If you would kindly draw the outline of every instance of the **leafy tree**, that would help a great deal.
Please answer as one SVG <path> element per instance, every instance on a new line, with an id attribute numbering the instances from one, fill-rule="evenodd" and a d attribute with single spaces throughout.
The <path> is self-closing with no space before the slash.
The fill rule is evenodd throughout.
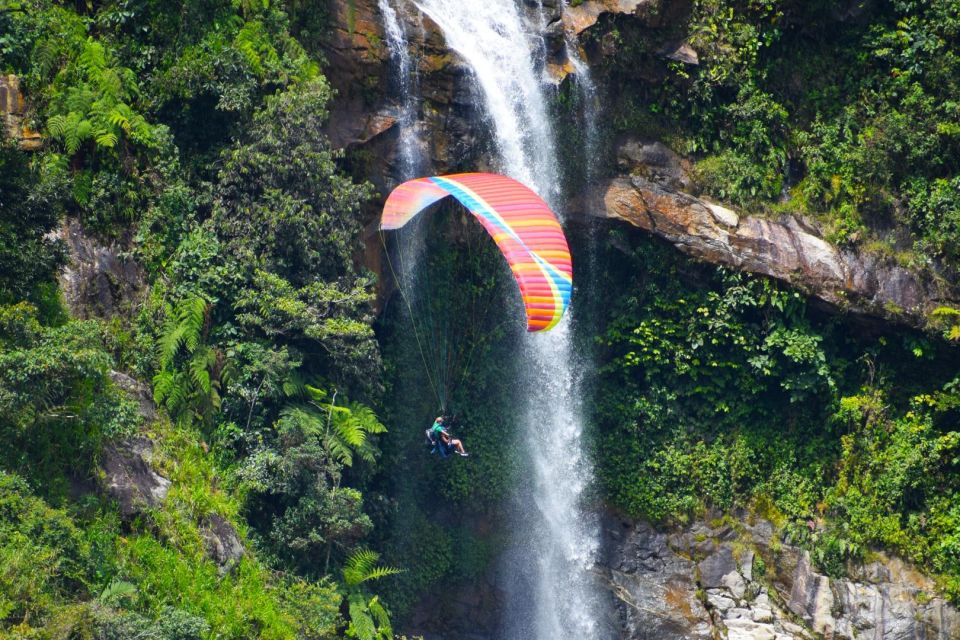
<path id="1" fill-rule="evenodd" d="M 278 440 L 275 446 L 261 450 L 247 460 L 240 474 L 247 491 L 246 511 L 249 519 L 266 544 L 280 561 L 308 575 L 321 575 L 327 572 L 334 550 L 339 555 L 350 550 L 371 530 L 372 522 L 362 510 L 362 495 L 354 489 L 341 486 L 345 466 L 352 466 L 355 456 L 372 463 L 376 452 L 368 436 L 386 431 L 370 409 L 359 405 L 335 406 L 336 395 L 327 403 L 324 391 L 308 386 L 309 403 L 291 406 L 284 410 L 276 425 Z"/>
<path id="2" fill-rule="evenodd" d="M 250 329 L 255 329 L 271 339 L 281 337 L 312 352 L 319 343 L 325 356 L 313 365 L 323 376 L 364 389 L 374 388 L 380 361 L 371 328 L 371 280 L 355 263 L 361 233 L 360 206 L 370 193 L 369 185 L 357 185 L 338 171 L 335 152 L 331 150 L 322 132 L 331 88 L 319 77 L 269 99 L 265 108 L 256 114 L 248 143 L 236 146 L 225 153 L 216 191 L 213 213 L 209 223 L 227 255 L 250 280 L 250 285 L 236 298 L 238 320 Z"/>
<path id="3" fill-rule="evenodd" d="M 27 302 L 12 306 L 0 306 L 0 441 L 3 445 L 1 459 L 6 469 L 17 471 L 28 479 L 42 479 L 41 487 L 54 494 L 64 491 L 68 472 L 83 474 L 88 473 L 102 437 L 130 433 L 140 421 L 135 405 L 122 394 L 115 390 L 108 376 L 113 362 L 102 325 L 95 321 L 73 321 L 57 327 L 45 327 L 38 323 L 36 309 Z"/>
<path id="4" fill-rule="evenodd" d="M 53 276 L 65 260 L 65 252 L 60 242 L 50 239 L 49 235 L 55 228 L 63 212 L 65 184 L 62 174 L 46 173 L 31 165 L 27 156 L 10 144 L 0 143 L 0 302 L 11 303 L 30 298 L 36 304 L 42 287 L 53 280 Z"/>

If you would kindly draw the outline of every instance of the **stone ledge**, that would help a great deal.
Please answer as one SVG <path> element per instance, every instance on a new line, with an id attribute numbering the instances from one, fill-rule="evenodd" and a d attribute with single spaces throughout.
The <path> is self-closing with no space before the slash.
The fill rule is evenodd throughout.
<path id="1" fill-rule="evenodd" d="M 584 208 L 587 215 L 624 221 L 670 242 L 682 252 L 701 260 L 767 276 L 785 282 L 839 310 L 921 328 L 927 325 L 930 312 L 936 307 L 960 303 L 960 293 L 953 287 L 874 255 L 835 246 L 824 240 L 812 225 L 795 216 L 783 216 L 776 220 L 752 216 L 739 216 L 733 211 L 639 176 L 613 178 Z"/>

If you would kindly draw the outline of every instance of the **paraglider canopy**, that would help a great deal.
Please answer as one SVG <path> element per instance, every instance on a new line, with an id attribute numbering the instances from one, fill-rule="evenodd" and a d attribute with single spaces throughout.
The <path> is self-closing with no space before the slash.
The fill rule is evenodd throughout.
<path id="1" fill-rule="evenodd" d="M 424 209 L 445 197 L 453 196 L 476 217 L 491 236 L 506 259 L 518 284 L 526 310 L 528 331 L 543 331 L 551 329 L 560 321 L 569 304 L 572 290 L 572 264 L 568 245 L 557 217 L 545 202 L 530 189 L 512 178 L 490 173 L 464 173 L 444 176 L 425 177 L 405 182 L 394 189 L 385 202 L 380 229 L 399 229 Z"/>

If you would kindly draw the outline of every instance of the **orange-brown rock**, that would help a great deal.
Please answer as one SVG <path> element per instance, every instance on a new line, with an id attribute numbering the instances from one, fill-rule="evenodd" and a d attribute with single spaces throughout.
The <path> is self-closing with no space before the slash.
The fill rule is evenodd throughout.
<path id="1" fill-rule="evenodd" d="M 566 29 L 578 35 L 595 24 L 603 13 L 636 14 L 651 5 L 659 5 L 658 0 L 586 0 L 576 6 L 567 6 L 564 10 L 562 18 Z"/>
<path id="2" fill-rule="evenodd" d="M 818 229 L 801 218 L 787 215 L 776 219 L 738 215 L 732 210 L 666 187 L 641 176 L 617 178 L 609 182 L 587 210 L 590 215 L 623 220 L 670 242 L 682 252 L 705 261 L 771 277 L 786 282 L 834 307 L 857 314 L 882 318 L 916 326 L 925 326 L 930 312 L 937 306 L 956 303 L 960 298 L 956 289 L 893 262 L 865 252 L 834 246 L 822 238 Z"/>
<path id="3" fill-rule="evenodd" d="M 36 150 L 42 147 L 43 142 L 41 134 L 31 129 L 24 121 L 26 113 L 26 103 L 20 88 L 19 77 L 11 75 L 0 75 L 0 115 L 3 119 L 3 126 L 6 136 L 17 141 L 19 148 L 28 151 Z"/>

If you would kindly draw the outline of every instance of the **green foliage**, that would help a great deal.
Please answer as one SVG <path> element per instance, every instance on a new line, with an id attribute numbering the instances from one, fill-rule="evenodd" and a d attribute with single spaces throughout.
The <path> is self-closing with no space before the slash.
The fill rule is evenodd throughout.
<path id="1" fill-rule="evenodd" d="M 0 588 L 0 631 L 54 637 L 182 639 L 214 637 L 331 638 L 344 633 L 339 586 L 328 577 L 372 530 L 363 495 L 379 453 L 377 442 L 385 428 L 368 406 L 377 399 L 380 361 L 372 324 L 373 281 L 354 260 L 361 247 L 362 207 L 372 190 L 345 177 L 323 133 L 331 89 L 319 74 L 319 64 L 291 34 L 284 8 L 261 1 L 58 3 L 36 0 L 26 10 L 0 11 L 0 67 L 19 76 L 27 97 L 25 126 L 45 125 L 46 145 L 29 155 L 4 142 L 0 153 L 0 434 L 2 471 L 15 470 L 51 503 L 66 505 L 60 515 L 76 541 L 47 542 L 32 530 L 0 524 L 0 554 L 12 576 Z M 53 278 L 65 255 L 51 234 L 64 214 L 79 218 L 86 234 L 128 250 L 142 265 L 147 295 L 106 322 L 68 320 Z M 163 504 L 120 526 L 114 507 L 74 493 L 90 483 L 104 442 L 148 429 L 155 444 L 152 465 L 173 482 Z M 208 559 L 203 529 L 214 515 L 231 522 L 246 541 L 244 517 L 260 515 L 246 557 L 224 572 Z M 112 385 L 117 370 L 153 380 L 155 401 L 177 422 L 143 424 L 135 403 Z M 386 609 L 377 598 L 365 597 L 362 608 L 382 638 L 392 635 Z M 344 389 L 338 399 L 302 382 Z M 343 401 L 345 393 L 365 403 Z"/>
<path id="2" fill-rule="evenodd" d="M 17 476 L 0 471 L 0 572 L 0 630 L 6 625 L 42 625 L 53 613 L 59 604 L 59 596 L 83 586 L 85 575 L 83 560 L 85 541 L 69 517 L 61 511 L 53 509 L 42 500 L 33 496 L 26 482 Z"/>
<path id="3" fill-rule="evenodd" d="M 380 557 L 378 553 L 367 549 L 358 549 L 347 559 L 342 570 L 345 584 L 347 588 L 357 587 L 366 582 L 376 580 L 401 573 L 401 569 L 385 566 L 377 566 Z"/>
<path id="4" fill-rule="evenodd" d="M 157 346 L 160 369 L 154 377 L 154 398 L 158 405 L 165 407 L 174 418 L 186 417 L 195 418 L 203 423 L 209 423 L 213 414 L 220 406 L 220 392 L 228 367 L 224 352 L 206 343 L 209 330 L 210 304 L 202 297 L 192 297 L 184 300 L 175 308 L 167 306 L 167 319 Z"/>
<path id="5" fill-rule="evenodd" d="M 883 338 L 853 340 L 832 325 L 814 322 L 801 299 L 764 280 L 726 274 L 721 270 L 680 271 L 683 261 L 665 256 L 662 248 L 643 245 L 636 251 L 645 266 L 643 274 L 612 308 L 603 341 L 607 364 L 602 370 L 596 410 L 598 472 L 608 498 L 631 515 L 680 522 L 707 509 L 753 508 L 776 523 L 793 543 L 808 547 L 817 566 L 831 575 L 843 575 L 849 560 L 862 560 L 871 548 L 888 548 L 940 574 L 944 590 L 956 598 L 957 570 L 951 533 L 960 523 L 952 506 L 960 495 L 956 472 L 960 459 L 960 434 L 956 430 L 956 357 L 941 345 L 907 337 L 896 347 Z M 946 308 L 938 314 L 950 329 L 956 312 Z M 642 271 L 616 256 L 626 274 Z"/>
<path id="6" fill-rule="evenodd" d="M 86 473 L 103 435 L 114 436 L 131 432 L 139 422 L 136 407 L 128 398 L 114 389 L 108 375 L 112 361 L 103 326 L 95 321 L 72 321 L 58 327 L 43 327 L 37 320 L 35 308 L 25 302 L 11 307 L 0 307 L 0 439 L 4 443 L 1 459 L 6 469 L 15 470 L 30 479 L 43 480 L 42 486 L 52 492 L 62 491 L 65 472 Z"/>
<path id="7" fill-rule="evenodd" d="M 380 554 L 366 549 L 358 549 L 346 561 L 343 568 L 343 577 L 348 599 L 350 620 L 345 632 L 347 637 L 362 640 L 392 640 L 393 634 L 389 613 L 377 596 L 371 596 L 364 588 L 365 583 L 401 573 L 401 569 L 385 566 L 377 566 Z"/>
<path id="8" fill-rule="evenodd" d="M 99 148 L 114 149 L 125 135 L 132 143 L 150 146 L 153 142 L 153 130 L 145 119 L 130 106 L 129 102 L 138 90 L 134 71 L 118 66 L 101 43 L 89 39 L 76 56 L 76 68 L 62 70 L 63 79 L 54 83 L 56 94 L 51 98 L 51 114 L 47 121 L 47 128 L 52 137 L 62 142 L 67 153 L 72 155 L 78 152 L 83 142 L 93 141 Z M 65 78 L 77 76 L 73 82 Z"/>
<path id="9" fill-rule="evenodd" d="M 368 464 L 375 462 L 377 451 L 370 437 L 387 431 L 369 408 L 358 404 L 336 405 L 336 392 L 327 403 L 328 393 L 307 384 L 304 389 L 308 402 L 292 404 L 283 410 L 275 426 L 277 440 L 272 446 L 263 448 L 248 458 L 240 472 L 246 498 L 244 508 L 263 545 L 283 564 L 294 568 L 306 575 L 319 576 L 327 573 L 331 560 L 344 557 L 372 529 L 372 522 L 362 509 L 362 496 L 357 490 L 342 486 L 344 467 L 352 468 L 355 455 Z"/>
<path id="10" fill-rule="evenodd" d="M 42 171 L 31 164 L 25 154 L 0 139 L 0 303 L 10 303 L 29 298 L 35 302 L 39 294 L 38 289 L 43 283 L 50 280 L 65 258 L 63 248 L 59 242 L 50 240 L 48 235 L 56 226 L 62 214 L 65 188 L 63 176 Z"/>
<path id="11" fill-rule="evenodd" d="M 912 230 L 914 249 L 925 258 L 942 262 L 952 272 L 956 267 L 956 200 L 960 135 L 957 89 L 960 85 L 960 56 L 956 53 L 957 5 L 955 0 L 928 2 L 897 1 L 841 9 L 829 3 L 794 0 L 695 0 L 685 23 L 676 26 L 699 56 L 697 66 L 662 60 L 661 49 L 676 42 L 677 34 L 618 23 L 619 55 L 610 57 L 614 85 L 621 88 L 611 119 L 626 133 L 643 136 L 655 135 L 696 156 L 699 186 L 709 194 L 764 213 L 797 212 L 820 217 L 833 241 L 854 244 L 885 236 L 896 222 Z M 667 80 L 654 87 L 649 87 L 650 68 L 659 68 Z M 908 248 L 910 238 L 902 238 L 899 249 Z"/>

